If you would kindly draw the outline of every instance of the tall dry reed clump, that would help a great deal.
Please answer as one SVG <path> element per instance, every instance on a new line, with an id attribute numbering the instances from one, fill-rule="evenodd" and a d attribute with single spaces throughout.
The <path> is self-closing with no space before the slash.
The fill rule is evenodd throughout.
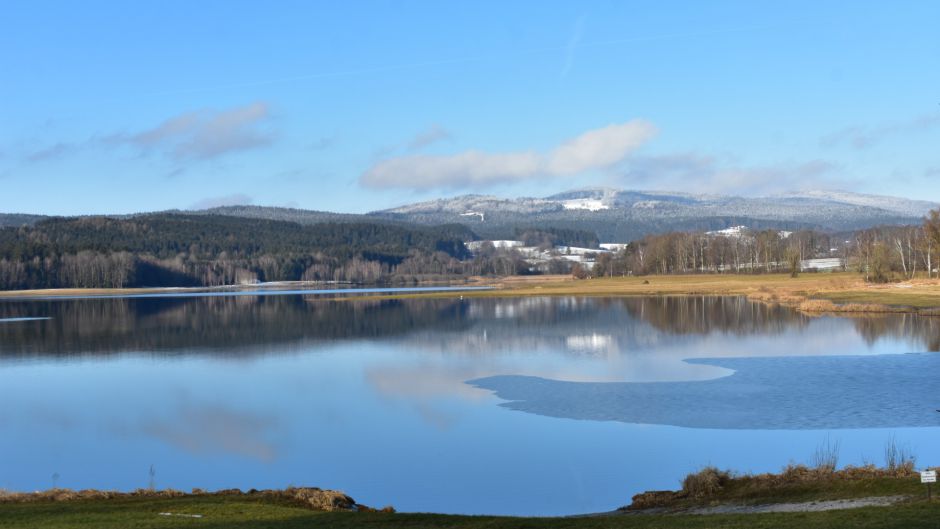
<path id="1" fill-rule="evenodd" d="M 713 466 L 708 466 L 694 473 L 688 475 L 683 479 L 681 492 L 688 497 L 699 499 L 706 498 L 714 496 L 722 490 L 733 478 L 730 472 L 720 470 Z"/>
<path id="2" fill-rule="evenodd" d="M 886 442 L 884 450 L 885 466 L 880 468 L 872 464 L 857 466 L 848 465 L 843 468 L 837 468 L 842 444 L 838 441 L 827 438 L 817 446 L 811 457 L 810 465 L 790 463 L 778 473 L 749 474 L 739 475 L 710 465 L 686 476 L 679 491 L 647 491 L 633 496 L 631 504 L 623 509 L 630 510 L 639 510 L 671 507 L 688 500 L 712 500 L 725 493 L 738 494 L 817 482 L 865 480 L 884 478 L 917 478 L 916 459 L 909 446 L 899 444 L 893 436 Z"/>
<path id="3" fill-rule="evenodd" d="M 820 474 L 830 474 L 834 473 L 837 467 L 841 446 L 841 442 L 837 440 L 833 441 L 827 437 L 824 442 L 817 446 L 812 457 L 812 465 L 814 470 Z"/>
<path id="4" fill-rule="evenodd" d="M 713 466 L 707 466 L 696 472 L 688 475 L 683 479 L 681 491 L 648 491 L 637 494 L 632 497 L 631 504 L 621 509 L 630 510 L 640 510 L 672 506 L 677 501 L 691 498 L 699 500 L 715 497 L 730 483 L 735 479 L 730 472 L 720 470 Z"/>
<path id="5" fill-rule="evenodd" d="M 916 464 L 916 457 L 908 446 L 900 446 L 893 435 L 885 444 L 885 458 L 886 470 L 893 472 L 899 476 L 904 476 L 913 475 Z"/>

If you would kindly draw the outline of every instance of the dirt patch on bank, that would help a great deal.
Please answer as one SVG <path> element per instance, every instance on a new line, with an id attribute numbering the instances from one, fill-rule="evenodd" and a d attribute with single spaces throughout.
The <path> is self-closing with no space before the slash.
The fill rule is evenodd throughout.
<path id="1" fill-rule="evenodd" d="M 744 514 L 814 512 L 857 508 L 875 506 L 890 506 L 908 500 L 910 496 L 897 495 L 899 496 L 890 496 L 807 502 L 793 503 L 784 503 L 757 505 L 735 505 L 731 504 L 697 508 L 680 512 L 684 514 L 706 515 L 715 514 Z"/>

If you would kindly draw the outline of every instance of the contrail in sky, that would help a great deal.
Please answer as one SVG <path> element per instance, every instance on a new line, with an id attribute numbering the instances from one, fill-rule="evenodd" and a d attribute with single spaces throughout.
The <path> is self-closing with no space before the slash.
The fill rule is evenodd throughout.
<path id="1" fill-rule="evenodd" d="M 566 45 L 529 49 L 508 53 L 423 61 L 393 65 L 361 68 L 309 74 L 204 87 L 164 91 L 144 94 L 150 96 L 158 96 L 205 92 L 229 89 L 271 85 L 301 81 L 342 77 L 442 66 L 497 60 L 513 57 L 522 57 L 560 51 L 566 52 L 572 55 L 575 49 L 607 47 L 626 44 L 678 39 L 716 36 L 725 34 L 751 32 L 766 29 L 772 26 L 753 26 L 755 27 L 738 28 L 701 32 L 674 33 L 643 37 L 635 37 L 598 41 L 580 42 L 580 28 L 576 29 L 575 35 Z M 571 66 L 566 62 L 563 75 Z"/>
<path id="2" fill-rule="evenodd" d="M 586 16 L 582 15 L 576 21 L 574 30 L 566 48 L 565 61 L 561 74 L 562 78 L 566 77 L 573 65 L 574 57 L 574 53 L 582 38 L 584 24 Z"/>

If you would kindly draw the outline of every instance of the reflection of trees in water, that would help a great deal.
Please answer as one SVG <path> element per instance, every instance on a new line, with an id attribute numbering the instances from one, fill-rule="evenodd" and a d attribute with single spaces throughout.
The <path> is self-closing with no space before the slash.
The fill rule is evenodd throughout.
<path id="1" fill-rule="evenodd" d="M 411 334 L 404 338 L 408 343 L 428 350 L 469 355 L 526 352 L 544 349 L 578 354 L 607 355 L 689 341 L 694 334 L 731 333 L 740 335 L 778 333 L 790 328 L 806 326 L 810 319 L 790 309 L 749 302 L 743 298 L 717 297 L 696 297 L 612 298 L 576 297 L 556 298 L 474 299 L 466 313 L 473 325 L 458 332 L 447 333 L 431 328 Z"/>
<path id="2" fill-rule="evenodd" d="M 888 336 L 898 339 L 910 341 L 933 352 L 940 351 L 940 318 L 910 314 L 884 314 L 879 315 L 854 318 L 854 324 L 857 331 L 869 345 L 883 337 Z"/>
<path id="3" fill-rule="evenodd" d="M 748 301 L 742 297 L 659 297 L 649 298 L 623 299 L 624 306 L 633 317 L 643 320 L 663 331 L 679 334 L 706 334 L 712 332 L 723 332 L 737 334 L 778 333 L 796 327 L 803 327 L 816 318 L 782 306 Z M 907 314 L 876 314 L 864 315 L 831 316 L 836 318 L 851 317 L 857 332 L 870 346 L 880 338 L 888 337 L 909 341 L 932 351 L 940 351 L 940 318 Z"/>
<path id="4" fill-rule="evenodd" d="M 297 344 L 331 340 L 399 337 L 408 345 L 452 353 L 485 354 L 536 350 L 544 347 L 593 354 L 660 345 L 671 336 L 693 336 L 719 332 L 739 335 L 777 333 L 806 326 L 813 319 L 787 308 L 749 302 L 745 298 L 717 297 L 586 298 L 449 299 L 331 301 L 323 298 L 289 295 L 273 296 L 16 301 L 0 302 L 0 317 L 50 317 L 41 321 L 0 323 L 0 355 L 7 358 L 46 354 L 62 356 L 137 351 L 203 350 L 215 354 L 235 355 L 289 348 Z M 924 343 L 932 351 L 940 349 L 940 319 L 911 315 L 886 315 L 854 319 L 857 331 L 870 343 L 885 335 Z"/>
<path id="5" fill-rule="evenodd" d="M 465 320 L 462 315 L 466 306 L 454 300 L 390 301 L 367 300 L 348 302 L 340 302 L 296 296 L 238 296 L 230 297 L 72 300 L 16 302 L 0 304 L 0 317 L 49 316 L 49 320 L 0 324 L 0 355 L 7 357 L 47 354 L 61 355 L 183 349 L 203 349 L 211 352 L 228 353 L 249 352 L 267 344 L 357 338 L 372 338 L 406 333 L 420 327 L 459 328 Z"/>
<path id="6" fill-rule="evenodd" d="M 619 300 L 628 313 L 635 318 L 646 322 L 659 330 L 674 334 L 706 334 L 714 332 L 732 333 L 742 335 L 776 333 L 782 332 L 789 328 L 806 326 L 809 321 L 808 317 L 794 310 L 776 305 L 751 302 L 742 297 L 663 296 L 648 298 L 624 298 Z"/>

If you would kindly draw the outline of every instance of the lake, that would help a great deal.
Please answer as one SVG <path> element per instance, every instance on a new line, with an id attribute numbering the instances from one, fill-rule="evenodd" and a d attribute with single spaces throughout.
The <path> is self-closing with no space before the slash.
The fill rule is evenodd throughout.
<path id="1" fill-rule="evenodd" d="M 898 314 L 858 317 L 811 316 L 738 298 L 705 297 L 332 300 L 314 292 L 276 295 L 0 300 L 0 488 L 25 491 L 52 487 L 130 489 L 155 485 L 160 488 L 278 488 L 301 484 L 343 490 L 362 503 L 408 511 L 545 515 L 606 511 L 628 503 L 632 495 L 643 490 L 676 488 L 684 475 L 707 464 L 752 472 L 775 471 L 790 462 L 809 462 L 816 448 L 828 442 L 840 444 L 840 464 L 882 463 L 885 443 L 892 438 L 911 449 L 925 465 L 940 463 L 940 381 L 940 318 Z"/>

